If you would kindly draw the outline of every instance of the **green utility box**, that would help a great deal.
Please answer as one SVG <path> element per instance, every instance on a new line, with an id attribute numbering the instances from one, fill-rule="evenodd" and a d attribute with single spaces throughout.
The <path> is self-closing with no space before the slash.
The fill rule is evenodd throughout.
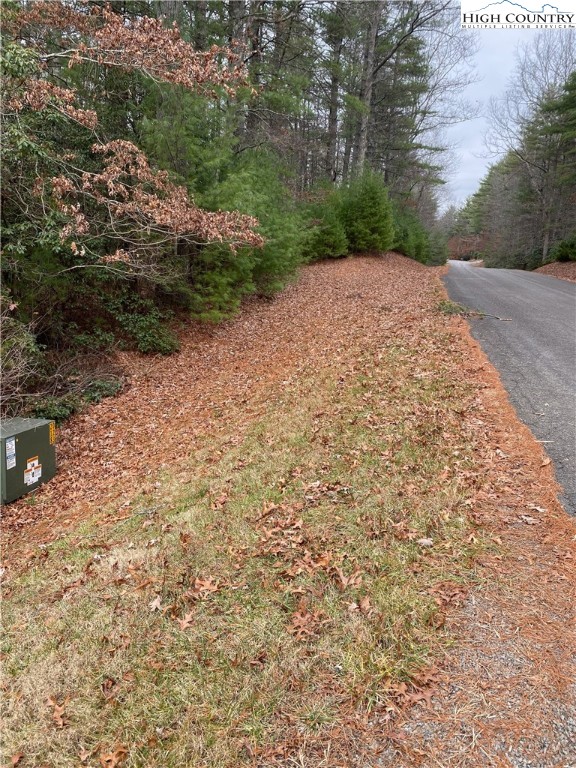
<path id="1" fill-rule="evenodd" d="M 13 418 L 0 421 L 0 480 L 1 502 L 4 504 L 15 500 L 35 489 L 52 478 L 56 472 L 56 461 L 55 442 L 56 435 L 55 422 L 42 419 Z"/>

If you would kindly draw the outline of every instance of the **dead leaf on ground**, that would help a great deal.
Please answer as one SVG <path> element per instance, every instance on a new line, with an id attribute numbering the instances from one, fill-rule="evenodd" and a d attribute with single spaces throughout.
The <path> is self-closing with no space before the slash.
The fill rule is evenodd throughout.
<path id="1" fill-rule="evenodd" d="M 116 768 L 121 765 L 128 755 L 128 751 L 126 747 L 120 744 L 113 752 L 107 753 L 101 753 L 99 757 L 100 764 L 102 768 Z"/>
<path id="2" fill-rule="evenodd" d="M 350 588 L 356 588 L 362 585 L 362 571 L 357 570 L 348 576 L 346 576 L 340 568 L 337 567 L 333 569 L 333 573 L 337 576 L 338 587 L 343 590 Z"/>
<path id="3" fill-rule="evenodd" d="M 197 600 L 205 599 L 214 593 L 218 592 L 221 588 L 222 585 L 216 580 L 211 577 L 205 578 L 195 578 L 193 587 L 186 592 L 184 596 L 190 598 Z"/>
<path id="4" fill-rule="evenodd" d="M 324 611 L 309 611 L 305 600 L 303 597 L 298 605 L 298 609 L 293 615 L 290 623 L 286 630 L 298 640 L 302 640 L 317 634 L 322 626 L 330 622 Z"/>
<path id="5" fill-rule="evenodd" d="M 177 622 L 181 630 L 185 630 L 192 626 L 194 622 L 194 613 L 192 612 L 187 613 L 182 619 L 176 619 Z"/>
<path id="6" fill-rule="evenodd" d="M 106 677 L 101 684 L 101 688 L 102 692 L 107 700 L 110 700 L 116 697 L 118 685 L 118 681 L 110 677 Z"/>
<path id="7" fill-rule="evenodd" d="M 69 724 L 65 712 L 65 708 L 70 698 L 66 698 L 62 704 L 59 704 L 57 700 L 53 697 L 49 697 L 47 701 L 52 708 L 52 717 L 54 724 L 57 728 L 62 728 Z"/>
<path id="8" fill-rule="evenodd" d="M 149 607 L 152 612 L 157 611 L 161 612 L 163 609 L 162 604 L 162 600 L 160 595 L 157 595 L 156 598 L 149 603 Z"/>
<path id="9" fill-rule="evenodd" d="M 88 750 L 83 747 L 81 747 L 79 755 L 79 758 L 82 763 L 86 763 L 90 758 L 95 750 Z"/>

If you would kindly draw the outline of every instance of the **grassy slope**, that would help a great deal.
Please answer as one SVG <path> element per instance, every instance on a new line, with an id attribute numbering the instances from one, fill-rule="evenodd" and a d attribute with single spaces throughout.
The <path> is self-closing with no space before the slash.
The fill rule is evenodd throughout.
<path id="1" fill-rule="evenodd" d="M 112 505 L 106 526 L 89 521 L 43 550 L 21 575 L 12 577 L 4 603 L 5 641 L 5 761 L 22 752 L 21 766 L 240 766 L 258 760 L 262 766 L 296 752 L 304 740 L 326 745 L 370 710 L 393 714 L 396 707 L 425 695 L 436 656 L 450 639 L 442 634 L 443 610 L 448 602 L 457 601 L 471 578 L 474 552 L 481 546 L 466 515 L 475 484 L 474 445 L 461 414 L 473 397 L 461 376 L 432 272 L 397 256 L 310 267 L 303 285 L 312 323 L 318 316 L 317 335 L 326 334 L 325 355 L 301 356 L 295 369 L 283 373 L 262 394 L 266 408 L 240 425 L 241 403 L 234 403 L 216 431 L 199 435 L 185 453 L 185 475 L 165 470 L 145 493 L 135 492 L 121 516 Z"/>

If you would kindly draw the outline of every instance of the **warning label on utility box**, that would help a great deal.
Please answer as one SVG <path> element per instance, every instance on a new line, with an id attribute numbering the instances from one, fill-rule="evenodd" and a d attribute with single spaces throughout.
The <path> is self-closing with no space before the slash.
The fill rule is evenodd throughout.
<path id="1" fill-rule="evenodd" d="M 16 441 L 15 436 L 7 439 L 5 444 L 6 456 L 6 469 L 11 469 L 15 467 L 16 463 Z"/>
<path id="2" fill-rule="evenodd" d="M 37 456 L 27 460 L 27 467 L 24 473 L 24 483 L 27 485 L 33 485 L 41 479 L 42 471 L 42 466 L 39 462 L 39 458 Z"/>

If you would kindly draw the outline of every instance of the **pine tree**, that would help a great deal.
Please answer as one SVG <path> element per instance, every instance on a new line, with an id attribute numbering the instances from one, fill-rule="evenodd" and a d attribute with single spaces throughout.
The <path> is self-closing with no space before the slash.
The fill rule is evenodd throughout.
<path id="1" fill-rule="evenodd" d="M 371 172 L 365 172 L 361 177 L 351 183 L 342 193 L 342 219 L 350 250 L 357 253 L 370 252 L 381 252 L 391 249 L 394 243 L 394 229 L 392 211 L 387 190 L 379 176 Z"/>

